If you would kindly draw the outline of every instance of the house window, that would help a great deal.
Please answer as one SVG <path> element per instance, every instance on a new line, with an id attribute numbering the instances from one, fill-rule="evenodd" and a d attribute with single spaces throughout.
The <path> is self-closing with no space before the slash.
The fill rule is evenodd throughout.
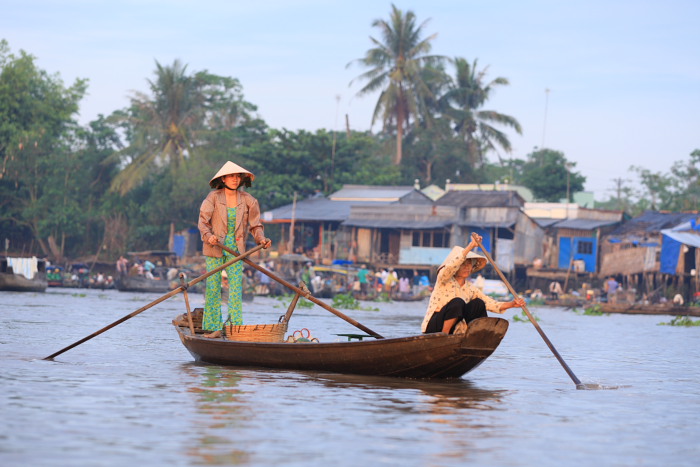
<path id="1" fill-rule="evenodd" d="M 412 235 L 412 246 L 419 247 L 436 247 L 440 248 L 449 247 L 450 234 L 439 229 L 439 231 L 414 231 Z"/>
<path id="2" fill-rule="evenodd" d="M 412 239 L 412 246 L 421 246 L 421 232 L 413 232 Z"/>
<path id="3" fill-rule="evenodd" d="M 589 241 L 579 241 L 578 244 L 577 253 L 580 254 L 585 255 L 589 255 L 593 253 L 593 242 Z"/>

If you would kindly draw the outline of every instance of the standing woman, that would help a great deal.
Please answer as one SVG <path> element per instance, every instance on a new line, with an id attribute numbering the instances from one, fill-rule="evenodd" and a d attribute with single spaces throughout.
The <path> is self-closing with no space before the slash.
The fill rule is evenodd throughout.
<path id="1" fill-rule="evenodd" d="M 250 231 L 258 245 L 262 244 L 266 248 L 271 247 L 271 240 L 264 236 L 264 229 L 260 219 L 260 210 L 258 202 L 251 194 L 238 189 L 242 186 L 250 187 L 255 177 L 251 172 L 228 160 L 210 181 L 211 191 L 201 204 L 198 225 L 202 241 L 207 273 L 234 258 L 217 245 L 223 244 L 240 254 L 245 252 L 246 237 Z M 206 285 L 205 305 L 202 328 L 215 333 L 209 337 L 217 337 L 222 327 L 221 299 L 222 273 L 219 272 L 207 278 Z M 239 261 L 226 268 L 229 284 L 228 315 L 234 325 L 243 324 L 242 315 L 242 285 L 243 263 Z"/>
<path id="2" fill-rule="evenodd" d="M 507 302 L 499 302 L 486 295 L 478 288 L 467 281 L 468 276 L 486 267 L 487 262 L 486 258 L 472 251 L 483 238 L 473 233 L 471 242 L 464 248 L 455 246 L 438 270 L 436 283 L 429 302 L 428 309 L 422 324 L 422 333 L 429 333 L 444 332 L 450 334 L 461 334 L 466 332 L 469 322 L 474 319 L 487 316 L 486 310 L 500 314 L 510 308 L 521 307 L 525 305 L 524 299 L 520 298 Z"/>

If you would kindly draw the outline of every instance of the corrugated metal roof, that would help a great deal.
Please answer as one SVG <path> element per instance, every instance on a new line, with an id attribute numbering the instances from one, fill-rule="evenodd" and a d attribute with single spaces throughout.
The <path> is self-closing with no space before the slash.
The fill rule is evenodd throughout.
<path id="1" fill-rule="evenodd" d="M 546 228 L 555 224 L 561 220 L 562 219 L 550 218 L 533 218 L 534 221 L 541 227 Z"/>
<path id="2" fill-rule="evenodd" d="M 294 217 L 297 221 L 342 221 L 349 217 L 351 206 L 386 204 L 386 203 L 351 201 L 332 201 L 322 196 L 319 196 L 297 201 Z M 262 216 L 264 222 L 289 221 L 293 218 L 293 203 L 264 212 Z"/>
<path id="3" fill-rule="evenodd" d="M 336 201 L 359 201 L 363 200 L 370 201 L 381 201 L 386 202 L 397 201 L 416 189 L 412 186 L 379 186 L 357 185 L 345 185 L 340 190 L 328 196 L 329 199 Z"/>
<path id="4" fill-rule="evenodd" d="M 341 224 L 344 226 L 371 228 L 393 228 L 417 230 L 418 229 L 434 229 L 443 228 L 453 224 L 453 221 L 447 220 L 420 220 L 398 219 L 347 219 Z"/>
<path id="5" fill-rule="evenodd" d="M 672 228 L 682 223 L 698 218 L 698 214 L 686 213 L 662 213 L 654 211 L 646 211 L 641 215 L 625 222 L 610 233 L 610 236 L 622 236 L 634 234 L 649 233 L 657 233 L 664 229 Z"/>
<path id="6" fill-rule="evenodd" d="M 594 230 L 601 227 L 606 226 L 617 224 L 620 221 L 608 220 L 584 219 L 563 219 L 565 220 L 560 220 L 554 224 L 554 227 L 559 228 L 563 228 L 583 230 Z"/>
<path id="7" fill-rule="evenodd" d="M 437 205 L 445 205 L 463 207 L 520 207 L 524 206 L 524 200 L 517 192 L 513 191 L 448 191 L 434 203 Z"/>
<path id="8" fill-rule="evenodd" d="M 508 228 L 512 227 L 515 223 L 514 221 L 506 220 L 502 220 L 500 221 L 465 221 L 458 224 L 461 227 L 471 227 L 494 228 Z"/>

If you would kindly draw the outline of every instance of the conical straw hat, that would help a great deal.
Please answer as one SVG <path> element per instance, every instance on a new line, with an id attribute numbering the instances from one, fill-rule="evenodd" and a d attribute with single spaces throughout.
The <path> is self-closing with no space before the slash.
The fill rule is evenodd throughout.
<path id="1" fill-rule="evenodd" d="M 254 181 L 255 177 L 253 173 L 234 163 L 230 161 L 227 161 L 210 181 L 209 183 L 212 188 L 216 187 L 215 186 L 215 180 L 226 175 L 233 174 L 245 174 L 249 176 L 251 182 Z"/>
<path id="2" fill-rule="evenodd" d="M 487 264 L 487 259 L 483 256 L 476 253 L 472 251 L 469 251 L 465 259 L 477 259 L 477 265 L 473 267 L 472 272 L 473 273 L 477 272 L 484 268 Z M 451 251 L 448 256 L 443 262 L 439 269 L 443 267 L 447 264 L 453 261 L 463 253 L 464 248 L 459 246 L 455 246 Z"/>

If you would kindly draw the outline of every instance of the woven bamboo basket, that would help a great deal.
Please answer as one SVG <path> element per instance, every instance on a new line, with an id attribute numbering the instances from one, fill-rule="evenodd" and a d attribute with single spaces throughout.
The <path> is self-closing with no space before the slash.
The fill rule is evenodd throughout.
<path id="1" fill-rule="evenodd" d="M 283 342 L 285 334 L 287 330 L 287 323 L 278 323 L 276 324 L 262 324 L 240 325 L 225 325 L 222 330 L 223 338 L 229 340 L 234 341 L 257 342 Z"/>

